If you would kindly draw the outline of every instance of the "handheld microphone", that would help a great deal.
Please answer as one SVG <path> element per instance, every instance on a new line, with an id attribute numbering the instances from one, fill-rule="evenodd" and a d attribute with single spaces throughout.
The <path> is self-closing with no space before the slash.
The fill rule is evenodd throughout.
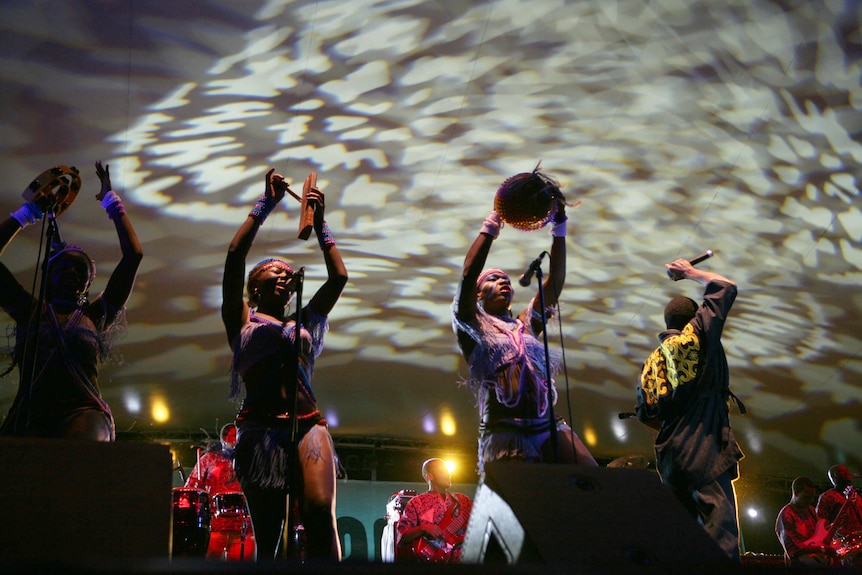
<path id="1" fill-rule="evenodd" d="M 712 250 L 708 250 L 703 253 L 688 261 L 693 266 L 694 266 L 709 258 L 713 256 L 714 254 Z"/>
<path id="2" fill-rule="evenodd" d="M 541 262 L 544 257 L 547 253 L 546 251 L 543 251 L 536 259 L 532 261 L 524 273 L 519 278 L 518 282 L 522 287 L 526 287 L 530 285 L 533 276 L 536 271 L 540 268 Z"/>
<path id="3" fill-rule="evenodd" d="M 633 418 L 637 417 L 636 413 L 630 412 L 621 412 L 619 413 L 618 414 L 618 418 L 621 419 L 626 419 Z"/>
<path id="4" fill-rule="evenodd" d="M 699 255 L 692 259 L 688 260 L 691 265 L 694 266 L 700 263 L 713 256 L 714 252 L 711 250 L 707 250 Z M 667 275 L 670 279 L 674 279 L 673 275 L 672 275 L 670 270 L 667 270 Z M 676 279 L 681 279 L 680 277 Z"/>

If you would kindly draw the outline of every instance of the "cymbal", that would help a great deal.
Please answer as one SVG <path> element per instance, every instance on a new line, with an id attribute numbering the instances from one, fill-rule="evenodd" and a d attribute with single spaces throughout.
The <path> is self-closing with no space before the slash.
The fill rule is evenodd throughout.
<path id="1" fill-rule="evenodd" d="M 619 457 L 608 463 L 606 467 L 611 468 L 628 468 L 647 469 L 649 466 L 649 460 L 644 456 L 636 454 Z"/>

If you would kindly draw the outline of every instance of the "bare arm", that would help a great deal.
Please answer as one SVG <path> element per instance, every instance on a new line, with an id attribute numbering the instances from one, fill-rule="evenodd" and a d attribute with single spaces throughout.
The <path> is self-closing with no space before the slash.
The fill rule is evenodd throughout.
<path id="1" fill-rule="evenodd" d="M 550 264 L 548 273 L 543 283 L 545 309 L 555 306 L 563 289 L 566 275 L 566 225 L 567 217 L 565 211 L 565 203 L 561 200 L 557 206 L 552 231 L 553 239 L 550 254 Z M 534 334 L 539 335 L 543 328 L 541 320 L 534 319 L 542 316 L 542 302 L 537 291 L 532 309 L 525 309 L 520 316 L 521 321 L 526 324 L 529 319 Z"/>
<path id="2" fill-rule="evenodd" d="M 16 305 L 27 292 L 4 264 L 0 263 L 0 307 L 8 311 L 13 319 L 19 323 L 26 321 L 31 309 L 36 306 L 35 298 L 30 297 L 30 302 L 29 306 Z"/>
<path id="3" fill-rule="evenodd" d="M 314 228 L 323 253 L 327 272 L 327 279 L 308 303 L 319 315 L 327 316 L 339 298 L 348 280 L 348 275 L 345 265 L 332 237 L 324 218 L 325 207 L 324 196 L 318 189 L 312 188 L 308 193 L 308 202 L 316 204 L 314 215 Z"/>
<path id="4" fill-rule="evenodd" d="M 669 275 L 675 281 L 682 279 L 690 279 L 704 285 L 716 280 L 725 282 L 733 285 L 737 285 L 733 281 L 717 273 L 708 271 L 700 270 L 691 265 L 690 261 L 683 259 L 678 259 L 665 265 Z"/>
<path id="5" fill-rule="evenodd" d="M 243 295 L 245 284 L 245 271 L 246 259 L 262 221 L 267 216 L 259 217 L 250 214 L 242 224 L 231 241 L 226 259 L 223 277 L 223 289 L 222 318 L 226 331 L 229 344 L 232 344 L 243 325 L 248 321 L 249 309 Z M 266 173 L 265 184 L 265 192 L 261 199 L 267 202 L 270 210 L 283 198 L 287 185 L 282 176 L 274 173 L 275 169 L 271 169 Z"/>
<path id="6" fill-rule="evenodd" d="M 129 218 L 118 196 L 112 193 L 109 165 L 102 166 L 101 162 L 97 161 L 95 165 L 97 174 L 101 181 L 101 189 L 95 199 L 100 200 L 114 223 L 120 244 L 122 256 L 110 277 L 102 296 L 113 309 L 121 309 L 126 303 L 131 293 L 139 266 L 143 256 L 143 249 Z"/>
<path id="7" fill-rule="evenodd" d="M 13 217 L 9 217 L 0 224 L 0 255 L 5 252 L 5 250 L 17 234 L 23 228 L 19 222 Z"/>
<path id="8" fill-rule="evenodd" d="M 478 290 L 476 283 L 484 267 L 493 242 L 498 236 L 502 221 L 494 210 L 486 219 L 480 232 L 466 254 L 462 270 L 462 274 L 457 293 L 457 305 L 455 313 L 458 320 L 464 323 L 469 323 L 476 317 Z M 457 335 L 460 347 L 465 358 L 469 358 L 475 344 L 470 337 L 459 331 Z"/>
<path id="9" fill-rule="evenodd" d="M 11 305 L 19 292 L 20 284 L 6 266 L 0 263 L 0 307 L 6 308 Z M 11 241 L 23 227 L 13 216 L 0 223 L 0 254 L 2 254 Z"/>
<path id="10" fill-rule="evenodd" d="M 36 222 L 42 218 L 42 209 L 37 203 L 25 203 L 9 217 L 0 224 L 0 256 L 2 254 L 17 234 L 25 227 Z M 0 263 L 0 307 L 7 309 L 18 302 L 24 289 L 6 266 Z M 17 322 L 24 321 L 29 313 L 30 309 L 16 309 L 13 318 Z"/>

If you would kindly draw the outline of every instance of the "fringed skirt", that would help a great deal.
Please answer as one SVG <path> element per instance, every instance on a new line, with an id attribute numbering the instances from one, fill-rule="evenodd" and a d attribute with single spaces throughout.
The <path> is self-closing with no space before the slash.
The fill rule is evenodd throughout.
<path id="1" fill-rule="evenodd" d="M 290 428 L 274 427 L 251 421 L 237 422 L 238 431 L 234 457 L 235 472 L 242 486 L 251 485 L 263 489 L 277 489 L 290 490 Z M 321 457 L 323 442 L 332 442 L 324 419 L 320 417 L 313 419 L 299 421 L 297 444 L 303 446 L 297 452 L 304 452 L 307 459 L 315 460 Z"/>

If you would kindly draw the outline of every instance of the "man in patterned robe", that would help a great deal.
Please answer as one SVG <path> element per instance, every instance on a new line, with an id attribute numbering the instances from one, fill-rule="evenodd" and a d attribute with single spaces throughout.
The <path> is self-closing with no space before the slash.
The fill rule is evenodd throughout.
<path id="1" fill-rule="evenodd" d="M 655 448 L 658 471 L 663 483 L 672 489 L 677 498 L 732 560 L 739 561 L 739 531 L 733 481 L 738 478 L 738 462 L 743 456 L 730 426 L 728 402 L 736 399 L 730 391 L 727 359 L 720 340 L 724 324 L 737 293 L 736 283 L 718 274 L 695 269 L 688 260 L 680 259 L 666 265 L 668 275 L 674 280 L 690 279 L 705 286 L 703 303 L 699 305 L 689 298 L 679 297 L 670 301 L 665 308 L 666 331 L 659 333 L 660 344 L 645 362 L 637 391 L 637 418 L 657 431 Z M 737 401 L 743 414 L 745 408 Z"/>

